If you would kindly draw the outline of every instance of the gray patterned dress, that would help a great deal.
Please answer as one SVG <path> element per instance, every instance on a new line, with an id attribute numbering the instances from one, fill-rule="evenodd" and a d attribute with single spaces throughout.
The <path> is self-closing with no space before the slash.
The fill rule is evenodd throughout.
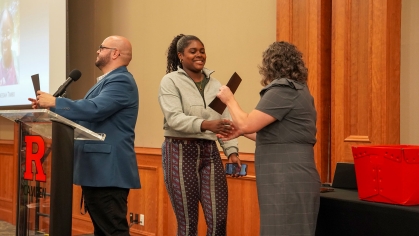
<path id="1" fill-rule="evenodd" d="M 255 157 L 256 179 L 260 212 L 260 235 L 315 235 L 315 231 L 320 199 L 320 178 L 315 166 L 313 146 L 316 142 L 316 111 L 314 105 L 314 100 L 310 93 L 306 84 L 301 84 L 289 79 L 276 79 L 260 91 L 261 99 L 255 109 L 272 116 L 278 120 L 263 128 L 257 133 Z"/>

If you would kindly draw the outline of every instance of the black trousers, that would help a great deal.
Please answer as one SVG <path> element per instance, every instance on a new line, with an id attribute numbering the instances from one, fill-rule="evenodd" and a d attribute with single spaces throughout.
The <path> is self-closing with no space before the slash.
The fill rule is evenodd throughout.
<path id="1" fill-rule="evenodd" d="M 85 208 L 88 211 L 94 226 L 94 236 L 129 236 L 129 228 L 127 218 L 127 200 L 129 192 L 129 189 L 113 187 L 94 187 L 82 186 L 82 192 L 83 190 Z"/>

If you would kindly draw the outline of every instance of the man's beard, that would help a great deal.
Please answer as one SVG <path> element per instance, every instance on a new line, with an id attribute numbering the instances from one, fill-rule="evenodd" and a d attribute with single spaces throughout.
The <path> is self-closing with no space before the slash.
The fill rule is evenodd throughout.
<path id="1" fill-rule="evenodd" d="M 104 56 L 100 56 L 96 62 L 95 63 L 96 66 L 100 69 L 101 69 L 106 66 L 109 62 L 110 61 L 109 54 L 108 52 L 108 54 Z"/>

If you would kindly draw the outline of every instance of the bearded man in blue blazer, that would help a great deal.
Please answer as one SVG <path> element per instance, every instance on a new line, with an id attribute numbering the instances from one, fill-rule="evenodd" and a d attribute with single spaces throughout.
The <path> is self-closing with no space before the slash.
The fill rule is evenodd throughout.
<path id="1" fill-rule="evenodd" d="M 89 90 L 84 99 L 76 100 L 71 100 L 67 98 L 57 98 L 45 92 L 37 91 L 37 99 L 30 98 L 33 107 L 39 106 L 45 108 L 49 108 L 54 112 L 79 124 L 97 133 L 105 133 L 107 138 L 103 141 L 75 141 L 74 174 L 74 184 L 81 186 L 84 195 L 85 207 L 89 213 L 93 223 L 95 235 L 129 235 L 129 228 L 127 220 L 127 200 L 130 189 L 140 188 L 140 182 L 136 158 L 134 150 L 135 126 L 137 118 L 139 103 L 138 89 L 133 76 L 128 72 L 127 67 L 132 58 L 132 49 L 131 44 L 126 38 L 119 36 L 110 36 L 104 40 L 97 51 L 97 58 L 95 64 L 104 74 L 97 78 L 97 83 Z"/>

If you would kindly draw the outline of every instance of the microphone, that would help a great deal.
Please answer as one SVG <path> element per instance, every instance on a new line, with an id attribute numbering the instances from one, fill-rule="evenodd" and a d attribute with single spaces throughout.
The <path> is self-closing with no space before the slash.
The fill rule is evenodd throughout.
<path id="1" fill-rule="evenodd" d="M 81 77 L 81 72 L 79 70 L 75 69 L 71 71 L 68 78 L 66 80 L 64 84 L 59 87 L 57 91 L 53 94 L 54 97 L 58 97 L 63 95 L 66 91 L 67 87 L 69 86 L 71 82 L 76 81 Z"/>

